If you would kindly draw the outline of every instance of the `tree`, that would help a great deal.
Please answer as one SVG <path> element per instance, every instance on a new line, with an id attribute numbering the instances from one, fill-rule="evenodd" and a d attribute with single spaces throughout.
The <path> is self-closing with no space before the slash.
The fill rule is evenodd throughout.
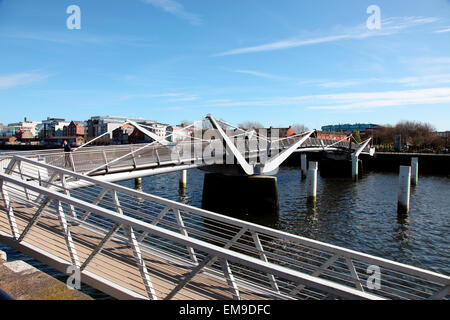
<path id="1" fill-rule="evenodd" d="M 442 140 L 436 139 L 435 128 L 431 124 L 412 121 L 401 121 L 394 126 L 386 125 L 381 128 L 377 128 L 374 135 L 374 142 L 378 145 L 393 145 L 395 136 L 399 134 L 401 136 L 401 140 L 403 144 L 408 142 L 414 148 L 419 149 L 427 147 L 435 147 L 442 144 Z"/>
<path id="2" fill-rule="evenodd" d="M 308 127 L 304 126 L 306 125 L 300 124 L 294 124 L 292 127 L 295 133 L 298 134 L 299 134 L 309 131 Z"/>
<path id="3" fill-rule="evenodd" d="M 255 129 L 264 128 L 264 126 L 260 123 L 256 121 L 245 121 L 245 122 L 238 124 L 238 128 L 239 127 L 246 130 L 251 129 Z"/>
<path id="4" fill-rule="evenodd" d="M 354 130 L 352 133 L 354 139 L 357 143 L 361 143 L 362 142 L 361 139 L 359 131 Z"/>

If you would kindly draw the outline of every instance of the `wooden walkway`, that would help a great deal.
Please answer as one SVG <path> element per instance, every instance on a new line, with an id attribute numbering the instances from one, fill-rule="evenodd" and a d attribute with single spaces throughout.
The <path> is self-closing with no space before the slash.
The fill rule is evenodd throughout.
<path id="1" fill-rule="evenodd" d="M 107 280 L 111 281 L 140 295 L 144 298 L 147 294 L 142 278 L 131 248 L 118 241 L 110 240 L 101 252 L 95 256 L 86 269 Z M 31 244 L 48 252 L 66 261 L 70 261 L 70 256 L 67 249 L 62 228 L 57 217 L 47 213 L 43 213 L 38 221 L 24 238 L 25 243 Z M 188 274 L 191 270 L 180 264 L 143 251 L 143 256 L 155 290 L 159 298 L 164 297 L 181 281 L 181 274 Z M 186 287 L 178 292 L 173 299 L 185 299 L 205 300 L 218 299 L 222 300 L 233 298 L 225 281 L 214 276 L 209 275 L 203 272 L 195 276 Z M 72 226 L 70 229 L 77 253 L 82 264 L 92 251 L 100 242 L 104 236 L 80 226 Z M 24 205 L 14 203 L 13 207 L 19 232 L 20 234 L 32 218 L 32 210 Z M 0 231 L 10 234 L 10 228 L 4 205 L 3 199 L 1 199 L 0 214 Z M 240 291 L 242 299 L 265 299 L 265 297 L 249 291 Z"/>

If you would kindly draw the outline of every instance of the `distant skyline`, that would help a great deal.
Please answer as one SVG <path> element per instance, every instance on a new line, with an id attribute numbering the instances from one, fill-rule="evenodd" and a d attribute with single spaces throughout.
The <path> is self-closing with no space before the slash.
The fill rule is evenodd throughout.
<path id="1" fill-rule="evenodd" d="M 403 120 L 428 122 L 439 131 L 450 130 L 450 0 L 397 1 L 357 0 L 327 1 L 203 0 L 192 1 L 172 0 L 39 0 L 0 0 L 0 123 L 5 124 L 22 121 L 25 116 L 31 121 L 40 121 L 50 117 L 59 117 L 68 120 L 86 120 L 93 116 L 108 115 L 144 118 L 177 125 L 183 120 L 196 121 L 209 113 L 234 124 L 246 121 L 257 121 L 266 126 L 287 126 L 298 123 L 317 129 L 325 125 L 352 123 L 394 124 Z M 81 11 L 81 29 L 68 30 L 66 23 L 70 15 L 66 11 L 70 5 L 78 5 Z M 365 23 L 371 15 L 365 11 L 371 4 L 380 7 L 381 29 L 369 29 Z"/>

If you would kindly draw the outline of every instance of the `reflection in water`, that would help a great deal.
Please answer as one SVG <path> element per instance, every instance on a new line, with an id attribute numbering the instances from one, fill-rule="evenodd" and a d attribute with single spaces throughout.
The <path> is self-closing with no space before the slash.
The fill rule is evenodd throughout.
<path id="1" fill-rule="evenodd" d="M 447 236 L 450 232 L 449 212 L 450 200 L 448 194 L 450 179 L 443 177 L 421 176 L 419 185 L 411 191 L 411 211 L 408 217 L 397 217 L 397 191 L 398 175 L 394 173 L 378 173 L 366 172 L 356 183 L 350 178 L 324 178 L 318 175 L 317 201 L 315 206 L 308 206 L 306 194 L 306 179 L 302 180 L 299 168 L 282 167 L 277 174 L 280 210 L 278 215 L 257 214 L 252 216 L 246 213 L 234 217 L 302 236 L 405 263 L 412 264 L 446 274 L 450 273 L 450 259 L 447 254 L 450 250 L 450 240 Z M 204 172 L 196 169 L 188 171 L 188 189 L 178 190 L 179 173 L 174 173 L 144 178 L 142 182 L 144 191 L 201 208 Z M 133 182 L 121 182 L 124 186 Z"/>

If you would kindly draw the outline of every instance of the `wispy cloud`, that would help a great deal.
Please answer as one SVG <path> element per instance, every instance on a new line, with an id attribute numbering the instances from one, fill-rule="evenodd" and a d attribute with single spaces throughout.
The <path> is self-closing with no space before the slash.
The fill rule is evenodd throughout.
<path id="1" fill-rule="evenodd" d="M 73 45 L 108 45 L 115 44 L 137 46 L 144 46 L 153 45 L 146 39 L 129 35 L 125 36 L 117 35 L 98 35 L 85 32 L 79 33 L 70 32 L 69 34 L 63 31 L 59 32 L 53 32 L 42 30 L 38 32 L 25 30 L 26 31 L 9 30 L 5 30 L 0 31 L 0 37 L 14 39 L 20 39 L 36 41 L 42 41 L 60 44 Z"/>
<path id="2" fill-rule="evenodd" d="M 327 88 L 342 88 L 354 86 L 358 86 L 372 84 L 395 84 L 407 87 L 428 86 L 440 84 L 445 84 L 450 83 L 450 74 L 447 73 L 443 74 L 438 74 L 415 76 L 404 77 L 394 78 L 366 78 L 343 80 L 339 81 L 335 81 L 319 80 L 314 83 L 320 87 Z"/>
<path id="3" fill-rule="evenodd" d="M 232 72 L 250 75 L 257 77 L 275 80 L 286 80 L 290 78 L 286 77 L 285 77 L 258 71 L 250 70 L 236 69 L 238 70 L 232 70 Z"/>
<path id="4" fill-rule="evenodd" d="M 126 100 L 139 99 L 155 99 L 166 98 L 169 102 L 192 101 L 197 100 L 200 98 L 198 96 L 194 94 L 182 93 L 172 92 L 168 92 L 170 93 L 141 93 L 124 95 L 120 97 L 119 96 L 119 100 L 126 101 Z"/>
<path id="5" fill-rule="evenodd" d="M 386 107 L 395 107 L 424 104 L 428 105 L 444 103 L 450 103 L 450 87 L 421 89 L 413 90 L 383 91 L 371 92 L 355 92 L 335 94 L 325 94 L 268 98 L 253 100 L 237 101 L 225 100 L 214 103 L 210 103 L 209 106 L 222 107 L 248 106 L 259 107 L 301 107 L 316 110 L 338 110 L 355 112 L 368 111 L 379 108 Z"/>
<path id="6" fill-rule="evenodd" d="M 365 25 L 360 25 L 345 31 L 340 34 L 313 37 L 306 39 L 300 39 L 296 38 L 272 42 L 260 45 L 233 49 L 216 54 L 216 56 L 221 56 L 241 54 L 268 51 L 279 50 L 310 45 L 333 42 L 344 40 L 359 39 L 363 39 L 376 36 L 385 36 L 394 34 L 406 29 L 438 21 L 438 18 L 430 17 L 393 17 L 382 20 L 382 30 L 368 30 Z"/>
<path id="7" fill-rule="evenodd" d="M 443 33 L 450 32 L 450 27 L 447 28 L 433 31 L 435 32 L 433 33 Z"/>
<path id="8" fill-rule="evenodd" d="M 182 19 L 186 20 L 193 25 L 198 25 L 202 24 L 202 18 L 197 14 L 191 13 L 185 10 L 183 5 L 173 0 L 141 0 L 142 2 L 153 5 L 153 6 L 161 9 Z"/>
<path id="9" fill-rule="evenodd" d="M 4 75 L 0 75 L 0 89 L 9 89 L 13 88 L 27 85 L 39 82 L 49 77 L 51 75 L 35 72 L 31 72 L 27 73 L 20 73 Z"/>
<path id="10" fill-rule="evenodd" d="M 412 105 L 431 104 L 450 103 L 450 88 L 432 88 L 430 89 L 410 90 L 361 93 L 339 94 L 324 96 L 320 97 L 333 102 L 331 103 L 333 104 L 313 106 L 309 106 L 309 108 L 317 110 L 321 109 L 336 110 L 352 110 L 356 111 L 360 110 L 387 107 L 403 106 Z"/>
<path id="11" fill-rule="evenodd" d="M 417 75 L 402 77 L 373 77 L 349 79 L 334 80 L 326 79 L 317 79 L 299 80 L 298 78 L 282 76 L 253 70 L 246 70 L 239 69 L 230 71 L 237 73 L 245 74 L 261 78 L 279 81 L 284 81 L 295 82 L 300 86 L 315 86 L 321 88 L 332 89 L 375 84 L 394 84 L 406 87 L 430 86 L 435 85 L 446 84 L 450 83 L 450 73 L 443 73 L 423 75 Z M 441 65 L 450 64 L 450 58 L 443 58 L 435 58 L 431 61 L 435 63 L 439 62 Z"/>

